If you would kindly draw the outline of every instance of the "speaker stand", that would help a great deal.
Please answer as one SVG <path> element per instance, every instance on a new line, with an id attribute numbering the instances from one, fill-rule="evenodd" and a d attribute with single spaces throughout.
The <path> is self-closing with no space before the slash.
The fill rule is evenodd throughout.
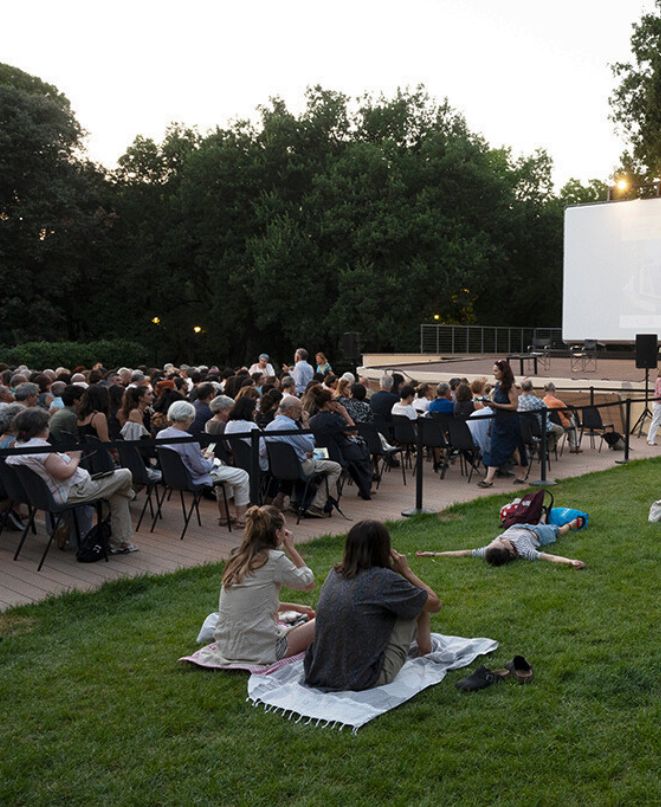
<path id="1" fill-rule="evenodd" d="M 638 438 L 641 437 L 645 421 L 648 417 L 652 420 L 652 413 L 648 406 L 649 390 L 649 368 L 645 368 L 645 405 L 643 411 L 631 429 L 631 434 L 634 434 L 638 428 Z"/>

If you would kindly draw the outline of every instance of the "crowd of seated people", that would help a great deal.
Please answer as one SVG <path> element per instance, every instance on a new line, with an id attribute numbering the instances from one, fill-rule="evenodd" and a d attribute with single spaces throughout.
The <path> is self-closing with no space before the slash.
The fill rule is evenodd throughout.
<path id="1" fill-rule="evenodd" d="M 214 437 L 261 430 L 259 466 L 262 475 L 269 476 L 268 440 L 282 440 L 292 445 L 304 479 L 314 474 L 318 483 L 313 497 L 301 509 L 310 517 L 327 516 L 339 499 L 344 474 L 354 482 L 357 494 L 368 501 L 374 494 L 370 455 L 359 428 L 363 424 L 376 423 L 384 450 L 394 438 L 388 425 L 395 414 L 412 419 L 449 414 L 466 421 L 476 447 L 480 447 L 488 472 L 481 486 L 490 485 L 502 465 L 514 456 L 520 465 L 516 480 L 524 478 L 524 454 L 513 427 L 516 412 L 546 404 L 550 408 L 562 405 L 549 384 L 545 401 L 532 395 L 532 385 L 526 380 L 521 395 L 514 384 L 503 398 L 506 371 L 497 370 L 495 390 L 483 379 L 454 378 L 449 382 L 416 384 L 397 372 L 383 374 L 377 391 L 372 394 L 366 379 L 358 379 L 351 373 L 335 374 L 326 356 L 319 351 L 311 364 L 307 349 L 296 348 L 293 363 L 278 365 L 264 352 L 251 367 L 229 368 L 165 364 L 162 368 L 105 368 L 101 366 L 31 370 L 24 366 L 13 369 L 0 365 L 0 448 L 11 447 L 17 438 L 13 420 L 20 409 L 36 408 L 48 414 L 49 444 L 66 449 L 91 437 L 103 443 L 114 440 L 166 437 L 186 423 L 185 433 L 193 437 L 204 436 L 204 446 Z M 245 469 L 232 468 L 233 479 L 221 480 L 219 474 L 211 474 L 199 444 L 190 442 L 193 453 L 181 452 L 196 480 L 210 478 L 209 488 L 226 480 L 234 510 L 227 512 L 219 503 L 219 523 L 228 524 L 233 518 L 242 525 L 248 500 L 249 477 Z M 298 507 L 299 485 L 262 478 L 268 501 L 279 508 Z M 567 431 L 572 449 L 577 450 L 575 424 L 560 411 L 559 424 L 547 419 L 548 432 L 556 437 Z M 141 451 L 151 479 L 158 479 L 157 451 L 146 446 Z M 230 442 L 222 442 L 229 452 L 220 462 L 232 462 Z M 397 465 L 398 461 L 386 451 L 388 464 Z M 303 433 L 276 437 L 282 430 Z M 118 467 L 119 455 L 112 450 L 110 457 Z M 327 449 L 328 456 L 320 456 L 318 449 Z"/>

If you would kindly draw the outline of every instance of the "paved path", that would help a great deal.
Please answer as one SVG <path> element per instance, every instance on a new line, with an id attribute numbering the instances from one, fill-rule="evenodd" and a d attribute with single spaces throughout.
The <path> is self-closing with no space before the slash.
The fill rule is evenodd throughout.
<path id="1" fill-rule="evenodd" d="M 73 553 L 52 548 L 40 573 L 35 570 L 46 540 L 42 521 L 38 523 L 38 535 L 29 537 L 18 561 L 12 559 L 20 533 L 4 531 L 0 537 L 0 610 L 16 605 L 34 602 L 68 590 L 93 590 L 109 580 L 145 574 L 164 574 L 181 568 L 222 560 L 240 540 L 240 534 L 217 526 L 217 510 L 213 502 L 203 501 L 201 505 L 202 527 L 192 523 L 184 540 L 179 540 L 182 523 L 180 505 L 173 495 L 172 501 L 165 505 L 164 519 L 151 534 L 145 521 L 135 539 L 141 551 L 127 556 L 115 556 L 107 563 L 82 564 L 76 562 Z M 353 486 L 346 487 L 342 505 L 344 512 L 354 521 L 366 518 L 393 520 L 401 518 L 401 512 L 415 504 L 415 482 L 407 470 L 407 485 L 403 486 L 401 471 L 395 469 L 385 474 L 377 497 L 369 502 L 358 499 Z M 424 506 L 439 511 L 453 504 L 500 492 L 506 500 L 522 490 L 505 479 L 498 479 L 492 489 L 482 490 L 476 486 L 476 479 L 469 485 L 461 475 L 458 462 L 450 468 L 445 479 L 441 481 L 426 461 L 424 475 Z M 573 455 L 565 453 L 558 463 L 553 462 L 551 476 L 559 479 L 613 467 L 615 460 L 622 458 L 622 452 L 590 449 L 586 437 L 583 454 Z M 352 524 L 335 515 L 331 519 L 303 521 L 293 528 L 297 542 L 304 543 L 325 534 L 344 534 Z M 632 459 L 655 456 L 661 449 L 648 447 L 643 440 L 632 439 Z M 142 505 L 142 493 L 132 506 L 136 521 Z M 538 476 L 538 463 L 534 464 L 530 478 Z"/>

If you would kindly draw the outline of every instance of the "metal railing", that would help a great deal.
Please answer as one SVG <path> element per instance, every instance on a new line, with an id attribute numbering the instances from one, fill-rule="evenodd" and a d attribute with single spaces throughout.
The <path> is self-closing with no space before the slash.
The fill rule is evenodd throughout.
<path id="1" fill-rule="evenodd" d="M 525 352 L 535 339 L 551 339 L 551 347 L 562 344 L 561 327 L 548 327 L 536 328 L 528 327 L 516 328 L 510 327 L 473 325 L 469 326 L 453 325 L 420 324 L 420 352 L 450 355 L 454 354 L 487 353 L 516 353 Z"/>

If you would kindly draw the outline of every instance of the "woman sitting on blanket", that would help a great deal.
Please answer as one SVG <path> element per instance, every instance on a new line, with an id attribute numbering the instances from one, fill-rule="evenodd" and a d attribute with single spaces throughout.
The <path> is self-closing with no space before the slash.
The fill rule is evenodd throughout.
<path id="1" fill-rule="evenodd" d="M 444 551 L 417 551 L 416 557 L 464 557 L 469 556 L 483 558 L 492 566 L 499 566 L 521 557 L 528 560 L 543 560 L 580 569 L 585 568 L 586 564 L 582 561 L 538 551 L 540 546 L 544 547 L 555 542 L 558 536 L 563 536 L 571 530 L 579 530 L 583 525 L 583 518 L 576 518 L 567 524 L 560 526 L 545 524 L 515 524 L 482 548 Z"/>
<path id="2" fill-rule="evenodd" d="M 410 644 L 416 637 L 420 654 L 431 653 L 430 614 L 440 610 L 442 604 L 435 592 L 412 572 L 405 556 L 391 548 L 388 530 L 382 523 L 369 520 L 355 524 L 347 535 L 343 560 L 330 571 L 321 591 L 317 614 L 314 640 L 305 657 L 306 684 L 333 691 L 344 690 L 362 690 L 389 683 L 394 679 L 406 660 Z"/>
<path id="3" fill-rule="evenodd" d="M 244 539 L 226 564 L 222 579 L 218 621 L 214 636 L 217 648 L 224 661 L 236 663 L 268 664 L 304 651 L 313 639 L 315 629 L 314 610 L 305 605 L 279 602 L 279 590 L 282 585 L 298 590 L 309 591 L 315 587 L 314 576 L 295 547 L 292 533 L 287 530 L 283 513 L 271 506 L 249 508 L 245 515 L 246 524 Z M 285 611 L 296 611 L 308 617 L 308 621 L 289 630 L 278 623 L 278 614 Z"/>

